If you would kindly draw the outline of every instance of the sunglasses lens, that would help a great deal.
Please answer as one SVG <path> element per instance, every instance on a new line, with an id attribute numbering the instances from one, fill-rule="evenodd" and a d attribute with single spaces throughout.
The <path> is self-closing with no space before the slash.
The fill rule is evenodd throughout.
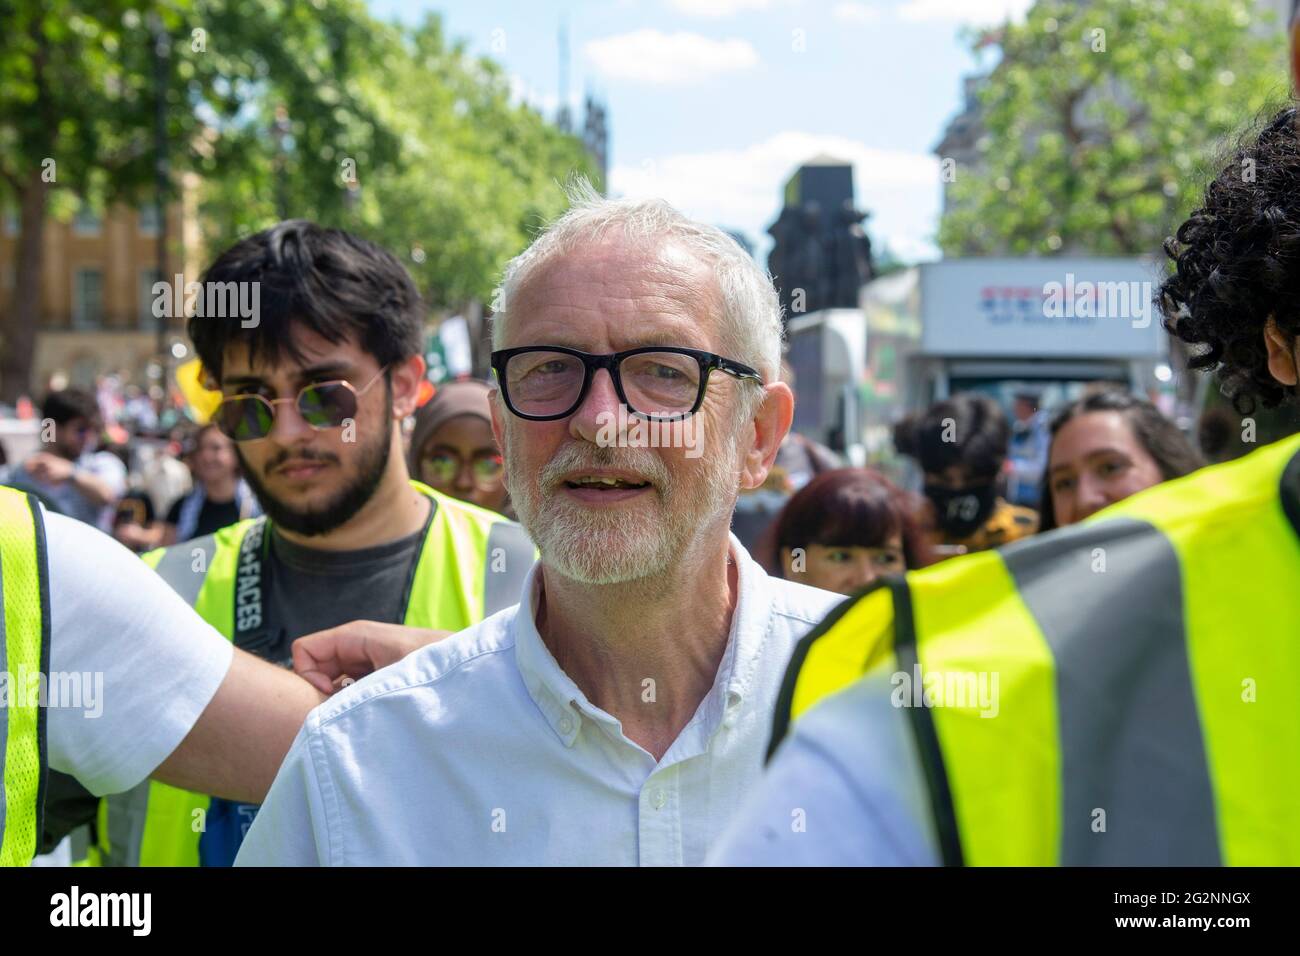
<path id="1" fill-rule="evenodd" d="M 475 477 L 479 482 L 492 481 L 500 475 L 503 469 L 503 458 L 499 455 L 477 457 L 472 465 Z"/>
<path id="2" fill-rule="evenodd" d="M 302 391 L 298 400 L 298 409 L 304 420 L 314 428 L 321 429 L 340 427 L 346 419 L 355 417 L 357 409 L 356 394 L 343 383 L 323 383 L 311 386 Z"/>
<path id="3" fill-rule="evenodd" d="M 251 396 L 234 396 L 224 399 L 216 412 L 215 421 L 221 431 L 234 441 L 248 441 L 264 438 L 270 433 L 273 421 L 273 412 L 271 406 L 257 397 Z"/>
<path id="4" fill-rule="evenodd" d="M 430 483 L 439 486 L 449 485 L 455 480 L 459 466 L 459 460 L 453 456 L 445 454 L 435 454 L 425 459 L 425 471 Z"/>

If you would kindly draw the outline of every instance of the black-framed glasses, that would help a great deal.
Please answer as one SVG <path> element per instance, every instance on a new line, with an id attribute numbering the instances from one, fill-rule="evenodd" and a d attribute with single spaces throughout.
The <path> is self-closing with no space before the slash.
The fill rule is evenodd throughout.
<path id="1" fill-rule="evenodd" d="M 316 431 L 341 427 L 347 420 L 355 417 L 358 409 L 358 399 L 388 370 L 386 365 L 362 388 L 358 389 L 346 380 L 332 380 L 304 386 L 293 398 L 270 399 L 255 393 L 224 396 L 212 419 L 221 432 L 236 442 L 256 441 L 266 438 L 273 428 L 277 404 L 294 404 L 305 422 Z"/>
<path id="2" fill-rule="evenodd" d="M 495 489 L 500 482 L 504 467 L 503 457 L 498 451 L 485 449 L 474 453 L 467 462 L 457 453 L 447 448 L 440 448 L 423 455 L 420 460 L 421 469 L 426 482 L 436 488 L 451 488 L 468 463 L 473 485 L 481 490 L 489 491 Z"/>
<path id="3" fill-rule="evenodd" d="M 504 403 L 515 416 L 541 422 L 569 417 L 581 404 L 589 391 L 596 370 L 604 369 L 610 374 L 618 398 L 631 414 L 652 421 L 675 421 L 689 417 L 700 409 L 711 371 L 718 370 L 742 379 L 762 382 L 757 370 L 710 352 L 683 347 L 653 346 L 606 354 L 593 354 L 559 346 L 529 346 L 492 352 L 492 364 Z"/>

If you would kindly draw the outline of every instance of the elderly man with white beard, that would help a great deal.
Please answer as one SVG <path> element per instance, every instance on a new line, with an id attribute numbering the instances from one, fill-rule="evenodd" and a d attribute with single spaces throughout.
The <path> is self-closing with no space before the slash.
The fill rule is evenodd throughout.
<path id="1" fill-rule="evenodd" d="M 793 394 L 779 379 L 781 314 L 772 282 L 734 241 L 713 227 L 691 222 L 661 201 L 606 200 L 581 183 L 571 190 L 572 207 L 507 267 L 494 328 L 494 430 L 503 451 L 511 500 L 540 552 L 517 605 L 443 641 L 430 644 L 335 695 L 309 715 L 236 861 L 242 865 L 699 865 L 760 774 L 780 680 L 795 645 L 840 599 L 834 594 L 768 577 L 728 530 L 737 492 L 762 484 L 793 418 Z"/>

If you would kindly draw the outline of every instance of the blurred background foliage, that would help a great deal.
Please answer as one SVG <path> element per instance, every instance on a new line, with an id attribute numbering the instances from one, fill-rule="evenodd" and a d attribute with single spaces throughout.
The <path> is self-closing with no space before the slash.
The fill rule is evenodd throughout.
<path id="1" fill-rule="evenodd" d="M 0 0 L 0 205 L 17 212 L 19 228 L 14 289 L 0 328 L 0 379 L 15 381 L 30 366 L 46 216 L 69 219 L 83 202 L 99 210 L 110 202 L 147 203 L 155 198 L 157 89 L 163 89 L 168 182 L 196 173 L 205 261 L 237 239 L 291 216 L 356 231 L 393 251 L 406 264 L 433 308 L 456 309 L 471 300 L 489 302 L 501 265 L 566 204 L 559 184 L 574 173 L 597 175 L 581 143 L 510 97 L 509 82 L 497 65 L 448 40 L 435 14 L 413 27 L 376 21 L 359 0 Z"/>
<path id="2" fill-rule="evenodd" d="M 977 52 L 993 48 L 1000 58 L 980 90 L 984 124 L 974 168 L 956 167 L 949 207 L 941 223 L 939 242 L 946 255 L 1156 254 L 1173 223 L 1181 222 L 1197 203 L 1213 159 L 1231 145 L 1246 119 L 1287 97 L 1285 49 L 1276 42 L 1277 24 L 1262 24 L 1256 6 L 1246 0 L 1038 0 L 1022 23 L 971 36 Z"/>

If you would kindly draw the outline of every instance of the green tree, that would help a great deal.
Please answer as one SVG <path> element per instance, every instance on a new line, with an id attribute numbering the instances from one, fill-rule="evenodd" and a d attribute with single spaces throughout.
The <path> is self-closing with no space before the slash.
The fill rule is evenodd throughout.
<path id="1" fill-rule="evenodd" d="M 148 73 L 134 75 L 118 65 L 133 43 L 122 23 L 128 15 L 140 16 L 140 5 L 108 2 L 89 12 L 91 5 L 73 0 L 51 0 L 45 3 L 19 0 L 0 4 L 0 151 L 0 174 L 6 207 L 17 207 L 19 221 L 13 293 L 0 320 L 0 399 L 13 401 L 25 388 L 32 355 L 39 308 L 44 229 L 52 195 L 61 187 L 85 193 L 109 180 L 120 187 L 139 180 L 148 170 L 142 163 L 148 149 L 149 116 L 141 90 Z"/>
<path id="2" fill-rule="evenodd" d="M 1262 7 L 1251 0 L 1038 0 L 1021 25 L 1007 25 L 1000 38 L 1001 59 L 984 84 L 981 95 L 983 130 L 977 163 L 956 169 L 938 239 L 947 255 L 1088 253 L 1093 254 L 1151 254 L 1192 208 L 1204 188 L 1206 164 L 1271 100 L 1285 96 L 1282 44 L 1261 27 Z"/>
<path id="3" fill-rule="evenodd" d="M 13 294 L 0 316 L 0 399 L 12 401 L 27 388 L 39 312 L 44 228 L 50 214 L 66 215 L 78 200 L 98 206 L 115 200 L 138 201 L 154 183 L 153 25 L 159 24 L 168 56 L 165 88 L 167 161 L 174 174 L 190 169 L 253 189 L 276 156 L 265 130 L 254 129 L 247 117 L 265 112 L 267 103 L 285 104 L 293 116 L 311 118 L 295 130 L 295 164 L 288 175 L 300 191 L 314 195 L 317 208 L 342 209 L 347 190 L 340 188 L 336 152 L 344 146 L 362 167 L 381 168 L 396 157 L 397 143 L 358 94 L 355 75 L 375 55 L 373 24 L 360 0 L 317 0 L 311 3 L 269 3 L 255 0 L 0 0 L 0 201 L 20 211 Z"/>
<path id="4" fill-rule="evenodd" d="M 427 296 L 433 304 L 452 308 L 472 299 L 487 303 L 505 261 L 525 248 L 537 230 L 566 207 L 560 183 L 575 173 L 592 176 L 592 165 L 578 138 L 559 132 L 530 107 L 510 102 L 508 82 L 497 63 L 468 55 L 462 43 L 447 44 L 438 18 L 430 16 L 406 38 L 410 55 L 395 78 L 395 105 L 408 126 L 404 140 L 411 148 L 400 174 L 380 188 L 386 235 L 397 249 L 419 243 L 425 260 L 410 265 Z"/>
<path id="5" fill-rule="evenodd" d="M 430 15 L 415 28 L 372 24 L 370 68 L 359 70 L 351 82 L 356 96 L 396 138 L 398 155 L 380 165 L 359 157 L 352 203 L 339 204 L 338 158 L 354 156 L 344 136 L 331 145 L 308 146 L 302 132 L 314 118 L 289 107 L 293 144 L 282 157 L 266 152 L 238 178 L 217 173 L 207 179 L 202 207 L 208 248 L 214 251 L 279 219 L 274 198 L 282 190 L 291 215 L 349 229 L 391 249 L 412 273 L 427 300 L 435 307 L 457 308 L 472 300 L 488 302 L 504 261 L 523 249 L 539 226 L 563 210 L 565 201 L 559 183 L 574 172 L 591 175 L 591 163 L 578 138 L 562 133 L 527 106 L 510 102 L 508 82 L 496 62 L 468 54 L 463 43 L 446 41 L 439 16 Z M 266 98 L 262 112 L 249 120 L 245 138 L 251 151 L 272 125 L 275 101 Z M 323 186 L 297 174 L 328 148 L 335 182 Z"/>

